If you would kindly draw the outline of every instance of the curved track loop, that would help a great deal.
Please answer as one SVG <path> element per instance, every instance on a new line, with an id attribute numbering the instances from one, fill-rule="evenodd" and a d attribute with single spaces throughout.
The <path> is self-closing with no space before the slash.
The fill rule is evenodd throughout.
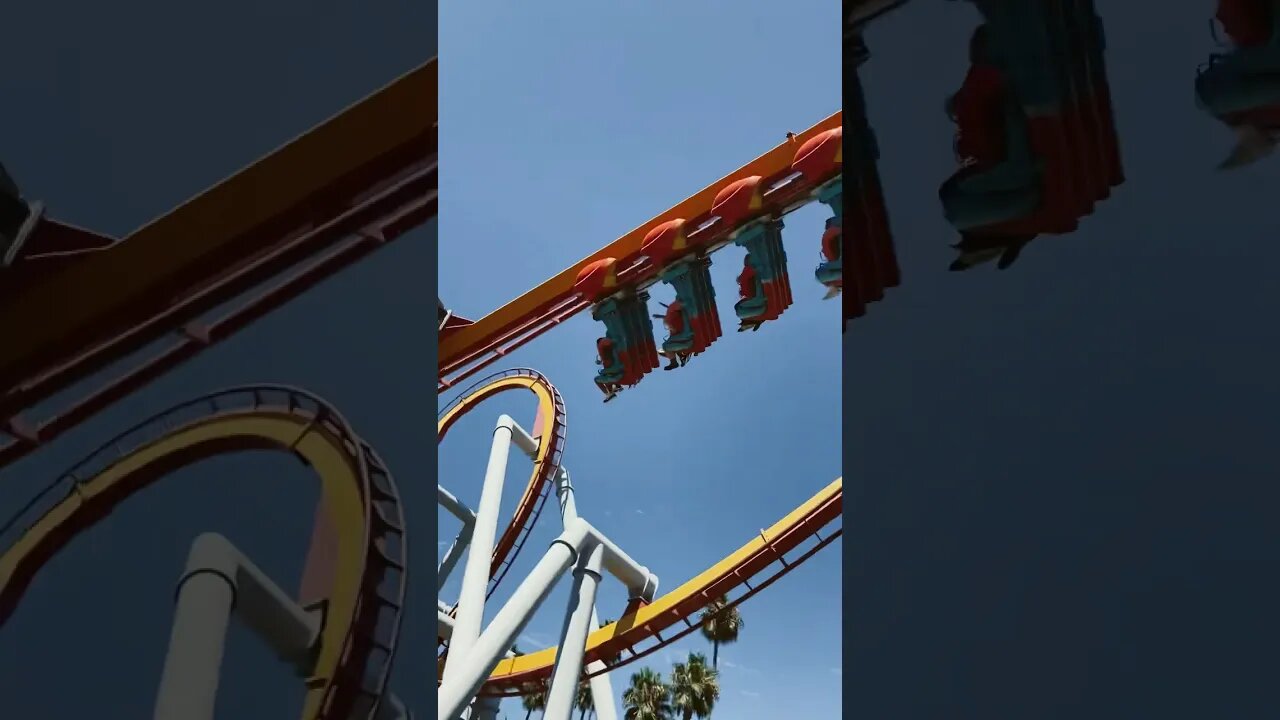
<path id="1" fill-rule="evenodd" d="M 488 398 L 506 391 L 525 389 L 532 391 L 539 399 L 538 418 L 534 432 L 539 444 L 532 473 L 512 520 L 495 545 L 487 596 L 491 596 L 514 562 L 546 503 L 561 465 L 567 431 L 567 417 L 562 396 L 546 377 L 534 370 L 518 368 L 494 374 L 480 380 L 462 392 L 438 414 L 438 444 L 442 442 L 453 423 Z"/>
<path id="2" fill-rule="evenodd" d="M 0 528 L 0 626 L 9 618 L 37 571 L 78 534 L 105 517 L 122 501 L 172 472 L 211 456 L 252 449 L 291 452 L 317 473 L 339 538 L 335 585 L 327 598 L 320 650 L 309 678 L 302 720 L 343 720 L 372 717 L 382 699 L 395 654 L 406 588 L 406 545 L 404 517 L 397 488 L 381 459 L 351 429 L 339 413 L 322 400 L 299 389 L 281 386 L 248 386 L 203 396 L 165 411 L 115 437 L 61 475 Z"/>
<path id="3" fill-rule="evenodd" d="M 842 479 L 837 479 L 795 510 L 708 570 L 647 606 L 630 608 L 621 619 L 589 635 L 586 662 L 602 660 L 605 672 L 635 661 L 694 631 L 699 625 L 690 619 L 717 597 L 728 596 L 730 606 L 743 602 L 840 537 L 840 528 L 821 533 L 829 524 L 838 523 L 842 510 Z M 563 400 L 554 386 L 542 374 L 530 369 L 513 369 L 484 378 L 462 392 L 438 416 L 438 442 L 442 442 L 449 427 L 481 402 L 498 393 L 523 388 L 533 391 L 539 398 L 539 448 L 531 478 L 513 518 L 495 549 L 489 589 L 490 595 L 506 573 L 545 504 L 561 461 L 567 425 Z M 511 696 L 520 694 L 522 684 L 549 676 L 555 661 L 556 647 L 501 661 L 484 687 L 483 694 Z M 812 545 L 791 560 L 783 557 L 813 539 Z M 680 624 L 665 636 L 662 632 Z M 776 563 L 778 568 L 765 574 Z"/>
<path id="4" fill-rule="evenodd" d="M 592 633 L 588 638 L 585 663 L 601 660 L 605 667 L 591 675 L 607 672 L 642 658 L 698 629 L 698 622 L 692 618 L 718 596 L 729 596 L 729 606 L 735 606 L 757 593 L 840 537 L 842 529 L 821 532 L 827 525 L 840 522 L 842 508 L 842 479 L 837 479 L 802 505 L 720 562 L 651 604 L 629 610 L 621 619 Z M 500 661 L 484 687 L 484 695 L 519 696 L 522 684 L 550 676 L 555 661 L 556 647 Z M 784 554 L 796 550 L 809 539 L 816 541 L 795 558 L 786 559 Z M 753 584 L 753 580 L 776 563 L 781 566 Z M 666 636 L 662 633 L 674 627 Z"/>

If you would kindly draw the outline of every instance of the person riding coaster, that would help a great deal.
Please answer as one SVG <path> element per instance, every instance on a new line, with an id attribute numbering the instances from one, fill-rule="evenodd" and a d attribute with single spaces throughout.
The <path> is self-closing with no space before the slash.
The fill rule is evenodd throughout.
<path id="1" fill-rule="evenodd" d="M 988 226 L 1001 224 L 1007 215 L 1029 217 L 1040 204 L 1040 190 L 1032 158 L 1011 157 L 1008 139 L 1010 127 L 1010 90 L 1002 70 L 993 61 L 989 52 L 987 25 L 979 25 L 970 39 L 970 67 L 961 88 L 946 103 L 946 113 L 956 127 L 954 146 L 960 169 L 941 186 L 938 194 L 949 211 L 962 205 L 966 207 L 967 222 L 959 223 L 960 216 L 949 218 L 959 225 L 961 240 L 951 246 L 961 254 L 950 266 L 950 271 L 962 271 L 998 258 L 998 268 L 1006 269 L 1016 261 L 1022 250 L 1038 234 L 1024 233 L 992 232 Z"/>
<path id="2" fill-rule="evenodd" d="M 840 293 L 843 279 L 842 260 L 842 235 L 841 218 L 833 217 L 826 220 L 826 228 L 822 237 L 821 256 L 823 260 L 817 267 L 815 271 L 815 278 L 829 290 L 823 299 L 829 299 Z"/>
<path id="3" fill-rule="evenodd" d="M 1236 134 L 1235 144 L 1226 159 L 1220 163 L 1219 169 L 1233 169 L 1251 164 L 1272 154 L 1280 141 L 1280 84 L 1275 80 L 1280 73 L 1280 3 L 1275 0 L 1219 0 L 1215 17 L 1234 49 L 1229 55 L 1216 57 L 1197 79 L 1197 92 L 1203 105 Z"/>
<path id="4" fill-rule="evenodd" d="M 597 339 L 596 345 L 598 357 L 595 362 L 603 367 L 594 379 L 597 385 L 605 395 L 604 402 L 610 402 L 622 389 L 621 380 L 624 374 L 624 368 L 617 355 L 613 340 L 607 336 Z"/>
<path id="5" fill-rule="evenodd" d="M 742 332 L 748 330 L 756 331 L 764 321 L 762 317 L 766 310 L 768 301 L 764 291 L 763 283 L 759 278 L 751 253 L 744 256 L 744 268 L 737 278 L 740 299 L 735 303 L 734 309 L 741 321 L 738 331 Z"/>
<path id="6" fill-rule="evenodd" d="M 950 265 L 949 270 L 954 272 L 963 271 L 984 263 L 996 260 L 998 269 L 1003 270 L 1008 268 L 1017 260 L 1025 246 L 1037 237 L 1036 235 L 1017 235 L 1011 236 L 979 235 L 963 233 L 961 241 L 951 246 L 960 254 Z"/>
<path id="7" fill-rule="evenodd" d="M 668 371 L 685 365 L 692 354 L 692 349 L 694 341 L 694 334 L 688 313 L 685 311 L 683 303 L 677 298 L 669 305 L 664 305 L 665 313 L 661 315 L 656 314 L 651 317 L 663 320 L 668 332 L 668 336 L 664 341 L 659 355 L 668 358 L 669 362 L 663 369 Z"/>

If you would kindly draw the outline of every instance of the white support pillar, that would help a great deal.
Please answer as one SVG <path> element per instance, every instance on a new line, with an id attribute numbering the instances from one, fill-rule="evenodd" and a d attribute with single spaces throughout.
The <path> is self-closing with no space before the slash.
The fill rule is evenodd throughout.
<path id="1" fill-rule="evenodd" d="M 455 669 L 450 675 L 448 666 L 438 692 L 438 720 L 456 720 L 479 691 L 487 677 L 527 625 L 532 615 L 551 592 L 556 582 L 576 561 L 578 552 L 594 531 L 580 518 L 555 540 L 547 552 L 492 620 L 486 630 L 475 642 L 466 655 L 455 657 L 452 650 L 456 645 L 458 626 L 456 621 L 449 662 Z"/>
<path id="2" fill-rule="evenodd" d="M 618 720 L 611 680 L 605 672 L 592 676 L 589 681 L 594 709 L 598 720 Z M 556 493 L 561 509 L 562 522 L 567 523 L 578 518 L 573 486 L 568 471 L 562 468 L 556 479 Z M 592 602 L 590 620 L 592 629 L 598 629 L 600 624 L 596 608 Z M 598 672 L 606 667 L 603 663 L 597 660 L 587 665 L 588 672 Z"/>
<path id="3" fill-rule="evenodd" d="M 449 652 L 442 680 L 447 683 L 458 671 L 480 634 L 493 551 L 496 540 L 501 500 L 510 448 L 514 437 L 514 422 L 508 415 L 501 415 L 496 425 L 467 557 Z M 461 707 L 451 716 L 442 716 L 454 720 L 461 711 Z"/>
<path id="4" fill-rule="evenodd" d="M 444 558 L 438 568 L 438 592 L 444 587 L 456 565 L 468 548 L 474 528 L 474 522 L 467 522 L 448 549 Z"/>
<path id="5" fill-rule="evenodd" d="M 596 595 L 601 577 L 603 557 L 603 547 L 595 543 L 589 550 L 584 549 L 575 571 L 574 591 L 571 595 L 560 637 L 544 714 L 545 720 L 571 720 L 582 670 L 587 638 L 593 628 L 592 619 Z"/>
<path id="6" fill-rule="evenodd" d="M 320 630 L 320 617 L 304 610 L 222 536 L 206 532 L 196 538 L 190 551 L 186 570 L 179 583 L 173 628 L 158 693 L 154 716 L 155 720 L 213 720 L 226 633 L 233 611 L 284 660 L 291 663 L 301 672 L 308 672 Z"/>
<path id="7" fill-rule="evenodd" d="M 154 713 L 155 720 L 214 720 L 217 691 L 226 635 L 235 599 L 234 583 L 229 577 L 207 570 L 198 570 L 186 573 L 179 587 L 174 620 Z"/>

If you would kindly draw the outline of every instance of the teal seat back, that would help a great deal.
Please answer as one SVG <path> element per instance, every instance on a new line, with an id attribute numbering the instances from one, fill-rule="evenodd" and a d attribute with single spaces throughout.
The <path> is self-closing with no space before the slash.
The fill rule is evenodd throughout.
<path id="1" fill-rule="evenodd" d="M 620 360 L 632 344 L 632 336 L 628 329 L 629 321 L 626 314 L 625 305 L 616 298 L 610 297 L 598 304 L 592 314 L 593 318 L 603 323 L 606 328 L 606 336 L 613 341 L 615 350 Z"/>
<path id="2" fill-rule="evenodd" d="M 973 0 L 986 20 L 991 60 L 1001 67 L 1023 105 L 1028 111 L 1037 116 L 1058 112 L 1063 105 L 1067 93 L 1061 81 L 1063 66 L 1052 57 L 1047 10 L 1040 0 Z"/>
<path id="3" fill-rule="evenodd" d="M 829 207 L 836 218 L 842 217 L 842 193 L 843 177 L 841 174 L 818 190 L 817 196 L 818 200 Z"/>
<path id="4" fill-rule="evenodd" d="M 781 242 L 782 220 L 770 220 L 754 224 L 743 230 L 735 239 L 735 243 L 748 251 L 748 259 L 761 282 L 771 282 L 779 279 L 785 267 L 785 253 Z"/>

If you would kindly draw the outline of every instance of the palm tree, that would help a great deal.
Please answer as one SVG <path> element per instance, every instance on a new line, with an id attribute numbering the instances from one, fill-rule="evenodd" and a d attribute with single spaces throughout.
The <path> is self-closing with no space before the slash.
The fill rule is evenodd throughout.
<path id="1" fill-rule="evenodd" d="M 689 653 L 687 663 L 677 663 L 673 666 L 671 690 L 673 708 L 682 714 L 683 720 L 691 720 L 695 715 L 699 718 L 709 718 L 720 693 L 717 670 L 706 666 L 705 656 L 700 653 Z"/>
<path id="2" fill-rule="evenodd" d="M 594 715 L 594 702 L 589 683 L 583 681 L 578 688 L 575 704 L 577 708 L 582 710 L 578 720 L 585 720 L 586 716 L 589 711 Z"/>
<path id="3" fill-rule="evenodd" d="M 703 636 L 713 644 L 713 667 L 718 667 L 718 650 L 720 645 L 732 644 L 738 640 L 740 631 L 744 626 L 744 622 L 736 607 L 728 607 L 727 600 L 723 595 L 712 601 L 700 616 L 701 630 Z"/>
<path id="4" fill-rule="evenodd" d="M 623 694 L 624 720 L 674 720 L 673 710 L 669 701 L 670 689 L 662 680 L 661 675 L 648 668 L 644 668 L 631 676 L 631 685 Z"/>
<path id="5" fill-rule="evenodd" d="M 521 688 L 521 699 L 523 708 L 527 711 L 525 720 L 529 720 L 534 711 L 544 711 L 547 703 L 547 694 L 548 688 L 545 680 L 538 681 L 527 683 Z"/>

